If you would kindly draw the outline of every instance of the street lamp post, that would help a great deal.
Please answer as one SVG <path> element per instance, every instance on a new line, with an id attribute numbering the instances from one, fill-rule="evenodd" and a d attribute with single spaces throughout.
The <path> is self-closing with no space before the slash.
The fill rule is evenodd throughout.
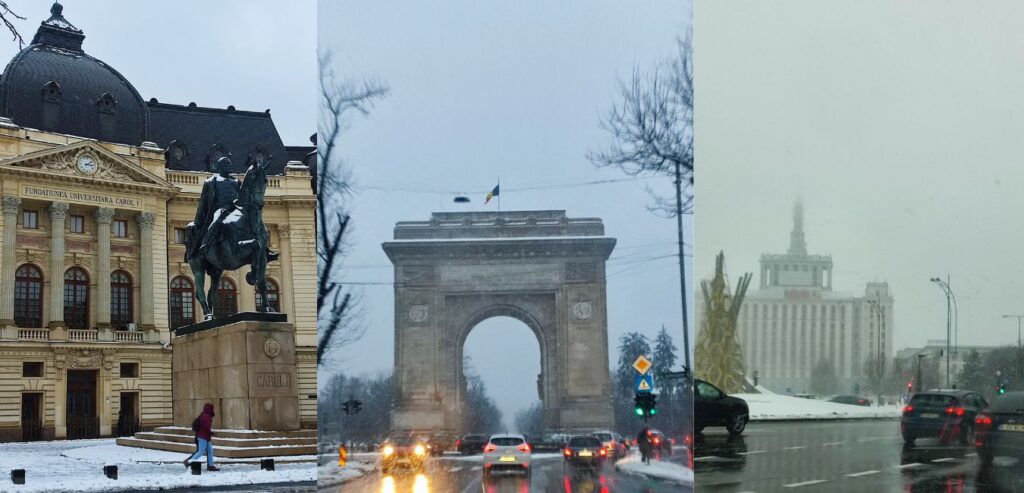
<path id="1" fill-rule="evenodd" d="M 947 275 L 947 282 L 937 277 L 930 278 L 930 281 L 937 284 L 942 288 L 947 300 L 947 340 L 946 355 L 946 388 L 950 388 L 950 362 L 951 326 L 951 309 L 952 291 L 949 284 Z"/>
<path id="2" fill-rule="evenodd" d="M 1021 343 L 1022 325 L 1022 320 L 1024 320 L 1024 315 L 1003 315 L 1002 319 L 1003 318 L 1016 318 L 1018 321 L 1018 350 L 1022 347 Z"/>
<path id="3" fill-rule="evenodd" d="M 881 303 L 880 298 L 875 300 L 868 300 L 867 302 L 873 309 L 876 315 L 877 320 L 876 329 L 876 348 L 878 361 L 876 362 L 878 373 L 878 378 L 882 380 L 884 369 L 884 355 L 882 347 L 882 333 L 884 330 L 884 307 Z M 877 405 L 881 406 L 881 400 L 879 397 Z"/>
<path id="4" fill-rule="evenodd" d="M 920 353 L 916 355 L 917 357 L 917 380 L 916 384 L 915 393 L 920 392 L 922 388 L 922 377 L 921 360 L 928 355 Z"/>

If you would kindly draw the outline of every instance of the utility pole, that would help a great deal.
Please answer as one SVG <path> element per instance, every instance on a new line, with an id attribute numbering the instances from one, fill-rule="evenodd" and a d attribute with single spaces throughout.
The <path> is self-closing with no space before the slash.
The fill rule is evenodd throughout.
<path id="1" fill-rule="evenodd" d="M 946 282 L 937 277 L 931 278 L 930 281 L 937 284 L 942 288 L 947 300 L 947 317 L 946 372 L 946 388 L 950 388 L 950 349 L 952 335 L 951 332 L 951 322 L 952 308 L 951 304 L 952 296 L 952 291 L 948 281 L 948 274 Z"/>
<path id="2" fill-rule="evenodd" d="M 690 358 L 690 346 L 688 324 L 687 293 L 685 281 L 685 261 L 683 236 L 682 176 L 681 165 L 677 160 L 674 167 L 675 175 L 676 208 L 677 226 L 677 237 L 681 292 L 681 296 L 684 355 L 684 360 L 688 373 L 692 376 L 692 370 Z"/>
<path id="3" fill-rule="evenodd" d="M 1022 323 L 1022 319 L 1024 319 L 1024 315 L 1003 315 L 1003 319 L 1010 318 L 1016 318 L 1018 321 L 1018 349 L 1021 349 L 1022 345 L 1021 346 Z"/>

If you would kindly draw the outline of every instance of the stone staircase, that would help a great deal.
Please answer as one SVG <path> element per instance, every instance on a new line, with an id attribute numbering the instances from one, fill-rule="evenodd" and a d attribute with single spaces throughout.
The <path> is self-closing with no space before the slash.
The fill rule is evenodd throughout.
<path id="1" fill-rule="evenodd" d="M 240 430 L 222 430 L 214 429 L 212 441 L 217 457 L 236 459 L 291 456 L 315 456 L 317 452 L 317 430 L 288 431 L 284 432 Z M 191 429 L 183 427 L 166 426 L 157 428 L 150 432 L 140 432 L 131 437 L 117 438 L 116 443 L 120 445 L 187 454 L 195 451 L 194 433 Z"/>

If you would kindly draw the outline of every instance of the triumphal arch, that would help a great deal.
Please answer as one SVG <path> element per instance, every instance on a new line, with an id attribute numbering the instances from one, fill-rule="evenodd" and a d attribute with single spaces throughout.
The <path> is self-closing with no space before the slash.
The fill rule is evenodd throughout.
<path id="1" fill-rule="evenodd" d="M 617 241 L 604 235 L 603 222 L 596 218 L 569 218 L 563 210 L 536 211 L 434 213 L 429 221 L 397 222 L 393 240 L 382 245 L 395 268 L 395 408 L 391 416 L 394 431 L 467 432 L 461 419 L 466 386 L 462 365 L 464 344 L 472 328 L 487 318 L 505 316 L 520 320 L 537 336 L 541 357 L 541 374 L 537 377 L 545 431 L 583 431 L 610 427 L 613 421 L 608 348 L 605 264 Z"/>

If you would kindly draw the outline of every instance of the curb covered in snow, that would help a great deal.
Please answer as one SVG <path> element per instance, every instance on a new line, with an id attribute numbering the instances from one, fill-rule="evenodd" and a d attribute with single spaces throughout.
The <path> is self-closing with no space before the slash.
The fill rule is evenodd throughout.
<path id="1" fill-rule="evenodd" d="M 644 464 L 641 459 L 639 453 L 634 453 L 623 459 L 616 462 L 615 467 L 618 471 L 627 474 L 647 477 L 669 482 L 692 486 L 694 482 L 693 471 L 681 465 L 669 462 L 653 460 L 648 464 Z"/>

